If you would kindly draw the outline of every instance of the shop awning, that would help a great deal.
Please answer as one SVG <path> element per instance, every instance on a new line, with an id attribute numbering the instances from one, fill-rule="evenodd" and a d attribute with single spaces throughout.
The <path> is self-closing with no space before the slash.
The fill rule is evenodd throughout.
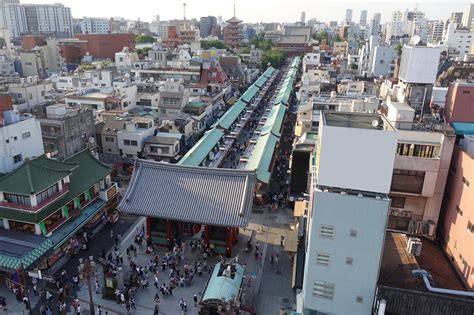
<path id="1" fill-rule="evenodd" d="M 287 230 L 286 233 L 284 243 L 284 250 L 289 252 L 293 252 L 293 253 L 297 252 L 298 240 L 298 229 L 293 229 L 295 230 Z"/>

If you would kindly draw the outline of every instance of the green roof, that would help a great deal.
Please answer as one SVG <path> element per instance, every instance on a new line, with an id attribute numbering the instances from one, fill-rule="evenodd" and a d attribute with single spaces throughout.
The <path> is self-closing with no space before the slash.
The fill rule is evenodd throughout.
<path id="1" fill-rule="evenodd" d="M 53 185 L 69 175 L 76 165 L 68 163 L 56 162 L 58 161 L 50 162 L 47 158 L 41 157 L 31 160 L 25 159 L 24 164 L 15 170 L 0 179 L 0 191 L 10 193 L 28 196 L 38 193 Z"/>
<path id="2" fill-rule="evenodd" d="M 212 149 L 224 135 L 224 130 L 214 128 L 206 132 L 200 139 L 183 157 L 177 164 L 180 165 L 199 166 L 209 153 Z"/>
<path id="3" fill-rule="evenodd" d="M 244 101 L 244 102 L 248 103 L 255 97 L 259 90 L 259 89 L 257 86 L 253 85 L 251 85 L 241 97 L 240 100 Z"/>
<path id="4" fill-rule="evenodd" d="M 27 222 L 39 223 L 53 213 L 88 189 L 101 179 L 111 173 L 111 168 L 97 160 L 87 149 L 66 160 L 67 164 L 78 165 L 75 169 L 72 170 L 69 186 L 69 191 L 64 195 L 38 212 L 29 211 L 0 207 L 0 217 L 3 218 Z M 51 163 L 51 161 L 47 161 L 47 163 Z M 45 158 L 40 158 L 44 160 Z"/>
<path id="5" fill-rule="evenodd" d="M 288 105 L 292 89 L 292 85 L 283 85 L 281 88 L 279 93 L 277 97 L 274 102 L 274 104 L 282 103 L 283 104 Z"/>
<path id="6" fill-rule="evenodd" d="M 247 105 L 247 104 L 240 100 L 239 100 L 226 111 L 222 117 L 218 120 L 217 125 L 218 125 L 225 129 L 229 129 L 232 124 L 234 123 L 237 118 L 245 109 Z"/>
<path id="7" fill-rule="evenodd" d="M 261 88 L 264 86 L 268 79 L 268 78 L 263 75 L 261 75 L 256 81 L 254 84 L 258 87 Z"/>
<path id="8" fill-rule="evenodd" d="M 52 240 L 46 239 L 44 241 L 30 251 L 25 255 L 21 257 L 17 258 L 6 255 L 0 255 L 0 270 L 11 272 L 15 271 L 21 267 L 28 269 L 41 257 L 50 250 L 53 246 Z"/>
<path id="9" fill-rule="evenodd" d="M 270 68 L 267 68 L 265 72 L 264 71 L 263 76 L 266 76 L 264 77 L 270 78 L 271 76 L 275 70 L 276 69 L 272 67 L 268 67 Z"/>
<path id="10" fill-rule="evenodd" d="M 207 103 L 203 102 L 190 102 L 185 106 L 200 108 L 198 107 L 203 107 L 207 105 Z"/>
<path id="11" fill-rule="evenodd" d="M 293 61 L 291 65 L 292 68 L 298 68 L 299 66 L 300 61 L 300 57 L 295 57 L 293 60 Z"/>
<path id="12" fill-rule="evenodd" d="M 257 140 L 257 142 L 252 152 L 248 162 L 245 169 L 252 170 L 256 170 L 256 174 L 259 181 L 266 183 L 268 183 L 270 179 L 271 174 L 270 169 L 272 159 L 276 145 L 278 141 L 277 137 L 271 133 L 267 133 L 266 135 L 261 135 Z"/>
<path id="13" fill-rule="evenodd" d="M 233 277 L 229 277 L 221 275 L 219 275 L 221 267 L 221 263 L 217 263 L 214 268 L 212 274 L 206 287 L 202 298 L 202 302 L 210 302 L 218 300 L 222 302 L 228 302 L 238 298 L 241 287 L 243 280 L 244 273 L 244 269 L 240 264 L 235 264 L 235 273 Z M 224 301 L 221 299 L 224 298 Z"/>
<path id="14" fill-rule="evenodd" d="M 272 132 L 275 136 L 280 137 L 281 135 L 280 131 L 287 108 L 287 107 L 280 103 L 279 105 L 273 106 L 263 127 L 260 135 L 264 135 L 270 132 Z"/>

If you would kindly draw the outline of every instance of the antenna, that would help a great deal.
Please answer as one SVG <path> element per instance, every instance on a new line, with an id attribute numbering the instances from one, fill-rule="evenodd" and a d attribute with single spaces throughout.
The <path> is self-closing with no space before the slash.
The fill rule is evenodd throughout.
<path id="1" fill-rule="evenodd" d="M 234 0 L 233 9 L 233 17 L 236 17 L 236 4 L 235 0 Z"/>
<path id="2" fill-rule="evenodd" d="M 183 20 L 186 21 L 186 3 L 183 3 Z"/>
<path id="3" fill-rule="evenodd" d="M 371 122 L 371 123 L 374 128 L 378 127 L 379 124 L 378 119 L 377 121 L 376 119 Z"/>

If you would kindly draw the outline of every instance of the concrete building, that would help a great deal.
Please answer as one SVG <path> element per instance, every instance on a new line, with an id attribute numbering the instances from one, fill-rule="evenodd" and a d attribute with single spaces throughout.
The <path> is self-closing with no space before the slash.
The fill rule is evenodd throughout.
<path id="1" fill-rule="evenodd" d="M 352 22 L 352 20 L 353 10 L 351 9 L 346 9 L 344 21 L 345 24 L 348 24 Z"/>
<path id="2" fill-rule="evenodd" d="M 23 165 L 25 159 L 32 159 L 44 154 L 43 143 L 41 136 L 41 130 L 39 121 L 33 116 L 28 114 L 20 115 L 18 111 L 11 110 L 3 112 L 3 120 L 0 126 L 0 173 L 7 173 L 12 171 Z"/>
<path id="3" fill-rule="evenodd" d="M 464 10 L 462 17 L 462 23 L 463 27 L 465 27 L 469 29 L 472 29 L 473 28 L 474 10 L 474 3 L 470 3 L 472 4 L 466 4 Z"/>
<path id="4" fill-rule="evenodd" d="M 131 159 L 139 157 L 143 157 L 144 150 L 143 152 L 145 142 L 149 137 L 154 136 L 155 132 L 155 127 L 154 120 L 152 119 L 140 117 L 134 117 L 131 119 L 124 119 L 123 122 L 125 128 L 117 132 L 117 140 L 120 156 L 124 158 Z"/>
<path id="5" fill-rule="evenodd" d="M 392 77 L 394 73 L 396 58 L 397 60 L 397 54 L 394 48 L 390 46 L 386 47 L 387 46 L 376 46 L 373 55 L 371 67 L 371 72 L 374 77 L 384 76 L 385 77 Z"/>
<path id="6" fill-rule="evenodd" d="M 474 233 L 474 137 L 473 123 L 453 123 L 454 128 L 459 127 L 466 130 L 461 132 L 466 132 L 460 141 L 458 145 L 455 146 L 444 198 L 443 215 L 444 221 L 441 230 L 441 239 L 445 247 L 446 251 L 451 258 L 455 267 L 464 283 L 470 290 L 474 290 L 474 255 L 472 238 Z"/>
<path id="7" fill-rule="evenodd" d="M 462 25 L 463 16 L 463 12 L 452 12 L 449 20 L 450 22 L 455 24 Z"/>
<path id="8" fill-rule="evenodd" d="M 369 26 L 367 29 L 366 36 L 368 38 L 370 38 L 370 36 L 378 36 L 380 32 L 381 13 L 374 13 L 373 17 L 370 21 Z"/>
<path id="9" fill-rule="evenodd" d="M 361 10 L 360 15 L 359 23 L 361 26 L 365 26 L 367 23 L 367 15 L 368 11 L 366 10 Z"/>
<path id="10" fill-rule="evenodd" d="M 133 67 L 134 63 L 139 61 L 139 59 L 138 54 L 134 51 L 130 51 L 129 47 L 124 47 L 120 52 L 116 52 L 115 55 L 115 64 L 117 68 L 117 70 L 122 71 L 129 70 Z"/>
<path id="11" fill-rule="evenodd" d="M 62 4 L 31 4 L 9 3 L 0 6 L 0 26 L 10 30 L 12 37 L 19 38 L 23 34 L 30 34 L 35 35 L 39 34 L 50 35 L 55 35 L 59 37 L 71 37 L 73 34 L 73 28 L 72 17 L 70 8 L 66 7 Z"/>
<path id="12" fill-rule="evenodd" d="M 437 47 L 411 46 L 404 45 L 402 52 L 399 79 L 406 83 L 421 84 L 434 84 L 436 80 L 441 50 Z"/>
<path id="13" fill-rule="evenodd" d="M 20 111 L 24 111 L 32 109 L 36 105 L 43 103 L 47 101 L 47 96 L 51 93 L 54 88 L 53 83 L 48 81 L 39 81 L 37 77 L 30 77 L 21 79 L 20 83 L 12 83 L 8 85 L 10 93 L 14 101 L 14 108 Z"/>
<path id="14" fill-rule="evenodd" d="M 37 116 L 41 126 L 41 130 L 45 152 L 50 154 L 50 156 L 60 160 L 64 160 L 83 150 L 87 147 L 88 142 L 91 143 L 95 142 L 94 120 L 92 110 L 78 109 L 69 108 L 64 104 L 47 105 L 44 113 Z"/>
<path id="15" fill-rule="evenodd" d="M 300 22 L 303 26 L 306 22 L 306 12 L 304 11 L 301 12 Z"/>
<path id="16" fill-rule="evenodd" d="M 444 115 L 448 123 L 457 122 L 465 122 L 467 123 L 474 122 L 474 83 L 462 82 L 453 82 L 449 84 L 448 93 L 446 97 L 446 102 Z"/>
<path id="17" fill-rule="evenodd" d="M 105 110 L 106 108 L 107 101 L 110 96 L 109 94 L 101 93 L 94 89 L 88 90 L 78 92 L 71 95 L 66 95 L 65 102 L 67 106 L 74 107 L 79 107 L 83 108 L 90 109 L 95 113 Z"/>
<path id="18" fill-rule="evenodd" d="M 302 314 L 370 314 L 376 290 L 377 281 L 385 235 L 385 229 L 390 202 L 388 196 L 393 167 L 397 133 L 387 120 L 378 114 L 326 113 L 322 112 L 320 119 L 316 159 L 311 166 L 310 197 L 306 238 L 307 242 L 302 291 Z M 347 156 L 341 153 L 341 148 L 350 152 L 352 162 L 347 164 Z M 379 126 L 374 127 L 373 121 L 377 122 Z"/>
<path id="19" fill-rule="evenodd" d="M 95 18 L 85 17 L 81 19 L 80 24 L 81 33 L 84 34 L 106 34 L 110 32 L 111 31 L 110 26 L 110 20 L 105 18 Z"/>
<path id="20" fill-rule="evenodd" d="M 399 37 L 409 35 L 411 32 L 411 21 L 409 21 L 409 10 L 403 11 L 397 11 L 393 12 L 390 22 L 388 22 L 386 31 L 386 35 L 385 39 L 387 43 L 392 37 Z"/>
<path id="21" fill-rule="evenodd" d="M 434 237 L 439 218 L 441 206 L 455 139 L 453 130 L 448 125 L 436 124 L 413 124 L 414 110 L 406 104 L 387 101 L 388 108 L 387 119 L 398 129 L 399 137 L 397 147 L 390 193 L 391 202 L 388 229 Z"/>
<path id="22" fill-rule="evenodd" d="M 209 16 L 205 17 L 201 17 L 200 20 L 200 34 L 201 38 L 205 38 L 211 35 L 213 28 L 215 28 L 217 25 L 217 18 L 214 16 Z"/>
<path id="23" fill-rule="evenodd" d="M 440 41 L 442 40 L 445 27 L 445 25 L 444 21 L 440 20 L 438 21 L 433 21 L 429 24 L 428 28 L 428 32 L 427 43 L 432 44 L 436 44 Z"/>
<path id="24" fill-rule="evenodd" d="M 459 29 L 456 24 L 450 23 L 445 30 L 439 45 L 446 49 L 448 53 L 449 57 L 459 61 L 463 60 L 465 55 L 469 53 L 473 44 L 474 31 L 467 29 Z"/>
<path id="25" fill-rule="evenodd" d="M 178 157 L 182 150 L 181 145 L 181 140 L 183 139 L 183 135 L 181 133 L 163 132 L 159 132 L 154 136 L 148 137 L 145 141 L 145 145 L 144 150 L 147 157 L 158 161 L 175 162 L 180 158 Z"/>

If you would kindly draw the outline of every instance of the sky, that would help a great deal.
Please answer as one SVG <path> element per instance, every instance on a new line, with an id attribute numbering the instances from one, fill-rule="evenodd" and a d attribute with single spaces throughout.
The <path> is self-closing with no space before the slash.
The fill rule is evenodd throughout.
<path id="1" fill-rule="evenodd" d="M 350 1 L 332 0 L 236 0 L 236 16 L 245 22 L 295 22 L 300 20 L 301 12 L 305 10 L 307 19 L 316 18 L 321 21 L 342 21 L 345 15 L 346 8 L 353 8 L 353 21 L 359 21 L 360 10 L 364 9 L 368 10 L 368 20 L 372 17 L 373 13 L 378 12 L 382 14 L 382 22 L 388 21 L 392 12 L 396 10 L 412 9 L 418 4 L 418 9 L 425 12 L 427 18 L 435 20 L 448 18 L 451 12 L 462 11 L 464 7 L 470 1 L 448 0 L 391 1 L 387 0 L 354 0 Z M 130 19 L 139 19 L 145 21 L 151 21 L 154 15 L 159 15 L 161 20 L 182 19 L 183 15 L 183 2 L 187 4 L 186 17 L 190 19 L 208 15 L 221 16 L 225 20 L 233 16 L 233 0 L 101 0 L 20 0 L 21 3 L 52 3 L 59 2 L 71 8 L 74 18 L 89 17 L 122 17 Z"/>

